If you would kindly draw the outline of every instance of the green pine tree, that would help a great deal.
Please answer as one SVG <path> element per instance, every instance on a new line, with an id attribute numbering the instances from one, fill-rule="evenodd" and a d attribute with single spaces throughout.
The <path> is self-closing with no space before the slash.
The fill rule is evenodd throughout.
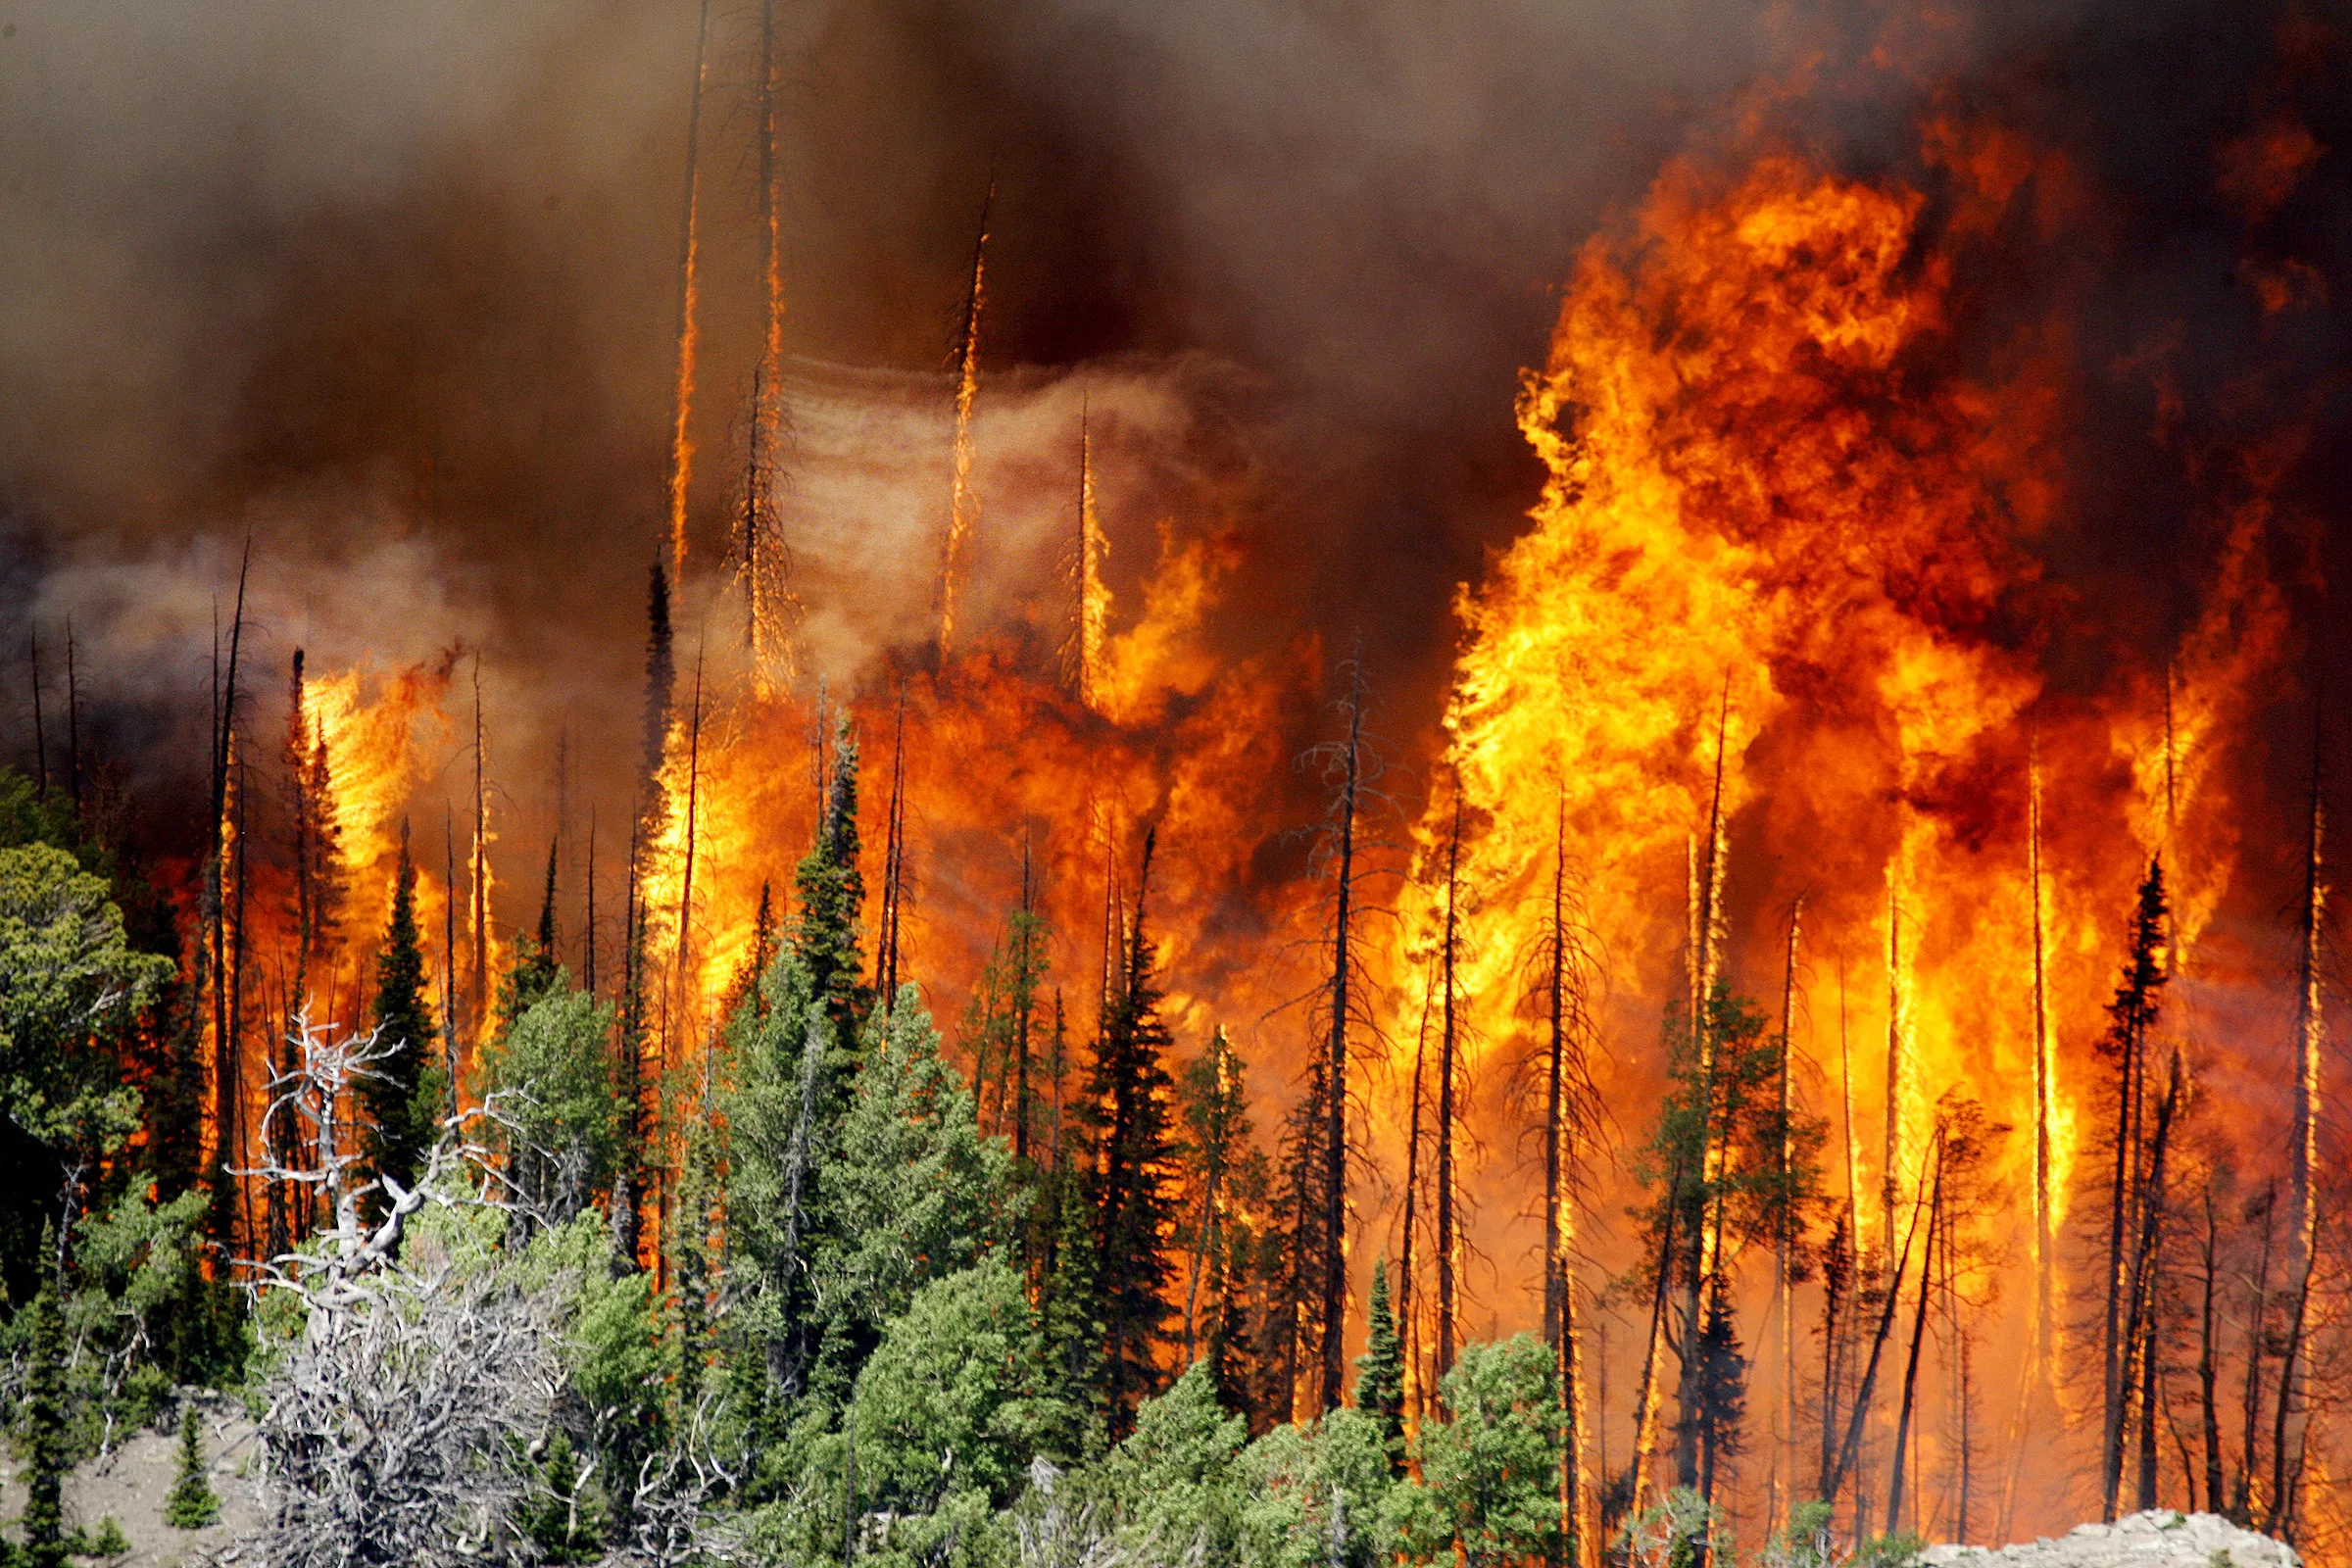
<path id="1" fill-rule="evenodd" d="M 909 987 L 887 1014 L 874 1014 L 866 1029 L 862 1059 L 831 1156 L 818 1168 L 816 1188 L 822 1224 L 812 1259 L 816 1298 L 822 1302 L 820 1383 L 827 1390 L 847 1390 L 878 1343 L 886 1325 L 905 1311 L 922 1286 L 1010 1250 L 1013 1165 L 1004 1141 L 981 1134 L 971 1088 L 941 1055 L 939 1035 Z"/>
<path id="2" fill-rule="evenodd" d="M 357 1093 L 368 1123 L 365 1148 L 376 1173 L 409 1185 L 415 1181 L 439 1112 L 438 1097 L 420 1095 L 435 1043 L 435 1029 L 425 992 L 426 968 L 416 912 L 416 870 L 404 837 L 392 905 L 378 962 L 374 1015 L 382 1043 L 398 1043 L 400 1049 L 377 1066 L 375 1076 L 362 1079 Z"/>
<path id="3" fill-rule="evenodd" d="M 1103 1327 L 1103 1407 L 1114 1440 L 1129 1431 L 1137 1404 L 1161 1385 L 1159 1348 L 1177 1312 L 1171 1298 L 1174 1269 L 1159 1241 L 1177 1225 L 1178 1152 L 1171 1114 L 1176 1093 L 1165 1063 L 1172 1040 L 1158 1012 L 1161 999 L 1145 914 L 1154 836 L 1148 833 L 1119 996 L 1110 1010 L 1090 1083 L 1090 1107 L 1097 1122 L 1100 1164 L 1094 1187 L 1096 1263 Z"/>
<path id="4" fill-rule="evenodd" d="M 1391 1301 L 1384 1259 L 1376 1261 L 1370 1289 L 1366 1351 L 1357 1361 L 1356 1407 L 1377 1422 L 1393 1474 L 1402 1476 L 1405 1464 L 1404 1422 L 1404 1367 L 1401 1344 Z"/>
<path id="5" fill-rule="evenodd" d="M 62 1568 L 70 1545 L 64 1526 L 61 1487 L 74 1459 L 67 1410 L 65 1328 L 52 1278 L 44 1283 L 26 1309 L 29 1314 L 26 1383 L 23 1406 L 28 1496 L 22 1521 L 26 1561 L 36 1568 Z M 43 1256 L 54 1256 L 54 1232 L 44 1231 Z"/>
<path id="6" fill-rule="evenodd" d="M 834 764 L 815 843 L 795 871 L 800 909 L 791 926 L 789 950 L 807 980 L 808 998 L 825 1011 L 838 1044 L 849 1047 L 871 997 L 859 981 L 861 970 L 858 936 L 864 891 L 858 865 L 858 795 L 859 756 L 846 713 L 837 723 Z"/>
<path id="7" fill-rule="evenodd" d="M 1401 1484 L 1394 1500 L 1405 1551 L 1415 1557 L 1462 1557 L 1472 1564 L 1551 1556 L 1562 1545 L 1560 1511 L 1555 1490 L 1563 1429 L 1556 1395 L 1556 1361 L 1549 1348 L 1524 1333 L 1504 1343 L 1466 1345 L 1453 1368 L 1442 1379 L 1440 1406 L 1450 1419 L 1428 1421 L 1418 1435 L 1422 1479 Z"/>
<path id="8" fill-rule="evenodd" d="M 192 1401 L 183 1406 L 179 1443 L 177 1478 L 166 1501 L 165 1515 L 167 1523 L 179 1530 L 203 1529 L 219 1521 L 220 1500 L 210 1486 L 209 1471 L 201 1446 L 198 1413 Z"/>
<path id="9" fill-rule="evenodd" d="M 533 1494 L 526 1498 L 521 1510 L 521 1532 L 537 1549 L 537 1561 L 559 1564 L 577 1564 L 597 1561 L 602 1555 L 603 1512 L 592 1493 L 583 1490 L 580 1467 L 569 1435 L 559 1429 L 550 1443 Z"/>
<path id="10" fill-rule="evenodd" d="M 1046 1386 L 1072 1407 L 1091 1412 L 1091 1429 L 1079 1448 L 1090 1452 L 1101 1446 L 1101 1358 L 1103 1342 L 1100 1280 L 1093 1228 L 1093 1212 L 1074 1167 L 1048 1175 L 1039 1194 L 1039 1230 L 1047 1239 L 1039 1266 L 1037 1295 Z"/>
<path id="11" fill-rule="evenodd" d="M 872 1348 L 868 1332 L 860 1348 L 826 1348 L 828 1322 L 841 1316 L 839 1304 L 820 1310 L 815 1275 L 822 1256 L 847 1245 L 820 1190 L 821 1175 L 839 1154 L 859 1065 L 859 1033 L 873 999 L 859 981 L 858 927 L 862 906 L 857 815 L 858 749 L 845 718 L 837 728 L 834 763 L 814 842 L 795 872 L 800 908 L 787 926 L 784 943 L 760 984 L 758 1004 L 739 1009 L 730 1023 L 729 1054 L 738 1069 L 724 1101 L 730 1152 L 729 1247 L 757 1271 L 758 1282 L 733 1330 L 760 1344 L 760 1393 L 746 1396 L 755 1426 L 780 1436 L 785 1404 L 803 1395 L 821 1371 L 837 1382 Z M 901 995 L 920 1017 L 911 986 Z"/>

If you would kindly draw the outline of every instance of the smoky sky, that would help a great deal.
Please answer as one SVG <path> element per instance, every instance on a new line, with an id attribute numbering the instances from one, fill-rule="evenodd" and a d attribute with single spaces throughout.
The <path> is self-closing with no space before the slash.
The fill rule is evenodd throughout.
<path id="1" fill-rule="evenodd" d="M 1764 130 L 1856 175 L 1920 178 L 1917 124 L 1939 110 L 1990 118 L 2060 155 L 2084 193 L 2068 227 L 1990 248 L 1952 352 L 1994 354 L 2013 324 L 2063 299 L 2079 324 L 2066 521 L 2034 542 L 2043 598 L 2085 629 L 2044 650 L 2054 680 L 2089 687 L 2193 616 L 2214 516 L 2251 492 L 2245 452 L 2289 425 L 2306 435 L 2267 491 L 2281 510 L 2275 569 L 2313 619 L 2338 548 L 2330 508 L 2344 487 L 2345 72 L 2333 23 L 2292 5 L 1747 6 L 1713 0 L 1252 0 L 1151 6 L 1102 0 L 0 0 L 0 583 L 12 614 L 205 618 L 250 534 L 279 642 L 487 647 L 575 707 L 629 684 L 640 647 L 644 574 L 660 539 L 697 27 L 707 27 L 702 129 L 703 296 L 694 536 L 705 553 L 723 542 L 760 312 L 755 85 L 763 45 L 778 59 L 788 348 L 803 364 L 900 379 L 884 403 L 944 383 L 984 202 L 990 232 L 982 368 L 1010 386 L 1081 375 L 1141 387 L 1166 468 L 1112 521 L 1124 582 L 1150 561 L 1155 511 L 1223 511 L 1252 554 L 1235 588 L 1258 635 L 1363 636 L 1396 729 L 1423 731 L 1442 703 L 1453 593 L 1519 527 L 1540 476 L 1510 421 L 1581 246 L 1623 219 L 1671 157 L 1737 158 Z M 111 721 L 135 748 L 172 682 L 202 693 L 201 642 L 95 630 L 99 674 L 129 694 Z M 2282 192 L 2230 176 L 2232 150 L 2295 130 L 2318 149 Z M 910 541 L 935 525 L 909 482 L 886 493 Z M 2265 309 L 2264 285 L 2302 291 L 2289 309 Z"/>

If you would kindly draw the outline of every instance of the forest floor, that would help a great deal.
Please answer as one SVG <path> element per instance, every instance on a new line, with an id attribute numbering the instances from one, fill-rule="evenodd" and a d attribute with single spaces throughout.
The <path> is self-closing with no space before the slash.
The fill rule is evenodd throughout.
<path id="1" fill-rule="evenodd" d="M 220 1550 L 256 1524 L 254 1491 L 247 1477 L 254 1450 L 254 1428 L 241 1402 L 220 1395 L 195 1394 L 212 1488 L 222 1503 L 220 1521 L 201 1531 L 179 1530 L 164 1522 L 164 1506 L 177 1476 L 178 1431 L 174 1404 L 169 1431 L 143 1427 L 126 1435 L 105 1455 L 82 1466 L 66 1482 L 65 1505 L 68 1524 L 95 1537 L 104 1516 L 116 1518 L 131 1547 L 125 1554 L 81 1559 L 110 1568 L 192 1568 L 219 1560 Z M 0 1516 L 13 1520 L 21 1515 L 26 1498 L 21 1462 L 0 1447 Z"/>

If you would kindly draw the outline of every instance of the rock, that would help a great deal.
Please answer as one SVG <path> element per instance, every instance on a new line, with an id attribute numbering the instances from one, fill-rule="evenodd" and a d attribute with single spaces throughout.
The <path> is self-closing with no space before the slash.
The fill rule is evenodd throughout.
<path id="1" fill-rule="evenodd" d="M 1927 1549 L 1923 1560 L 1932 1568 L 2301 1568 L 2299 1555 L 2280 1542 L 2242 1529 L 2217 1515 L 2161 1510 L 2132 1514 L 2111 1524 L 2082 1524 L 2062 1537 L 1993 1548 L 1937 1544 Z"/>

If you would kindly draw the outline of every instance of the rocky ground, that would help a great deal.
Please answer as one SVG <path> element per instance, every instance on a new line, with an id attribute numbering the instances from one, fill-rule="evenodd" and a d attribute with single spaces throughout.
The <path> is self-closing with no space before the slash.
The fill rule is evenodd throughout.
<path id="1" fill-rule="evenodd" d="M 1943 1545 L 1931 1547 L 1925 1555 L 1930 1568 L 2301 1568 L 2297 1554 L 2281 1543 L 2239 1528 L 2218 1515 L 2155 1511 L 2130 1515 L 2112 1524 L 2084 1524 L 2063 1536 L 1996 1548 Z"/>
<path id="2" fill-rule="evenodd" d="M 218 1524 L 198 1532 L 175 1529 L 164 1522 L 163 1509 L 177 1474 L 177 1409 L 173 1407 L 169 1431 L 142 1429 L 124 1436 L 104 1457 L 81 1467 L 66 1484 L 65 1500 L 68 1523 L 94 1536 L 107 1515 L 117 1519 L 131 1550 L 116 1557 L 83 1559 L 110 1568 L 191 1568 L 214 1561 L 234 1537 L 254 1527 L 253 1490 L 246 1478 L 253 1447 L 253 1428 L 241 1404 L 219 1396 L 200 1394 L 197 1397 L 203 1446 L 223 1510 Z M 25 1500 L 21 1465 L 0 1446 L 0 1518 L 20 1515 Z"/>

